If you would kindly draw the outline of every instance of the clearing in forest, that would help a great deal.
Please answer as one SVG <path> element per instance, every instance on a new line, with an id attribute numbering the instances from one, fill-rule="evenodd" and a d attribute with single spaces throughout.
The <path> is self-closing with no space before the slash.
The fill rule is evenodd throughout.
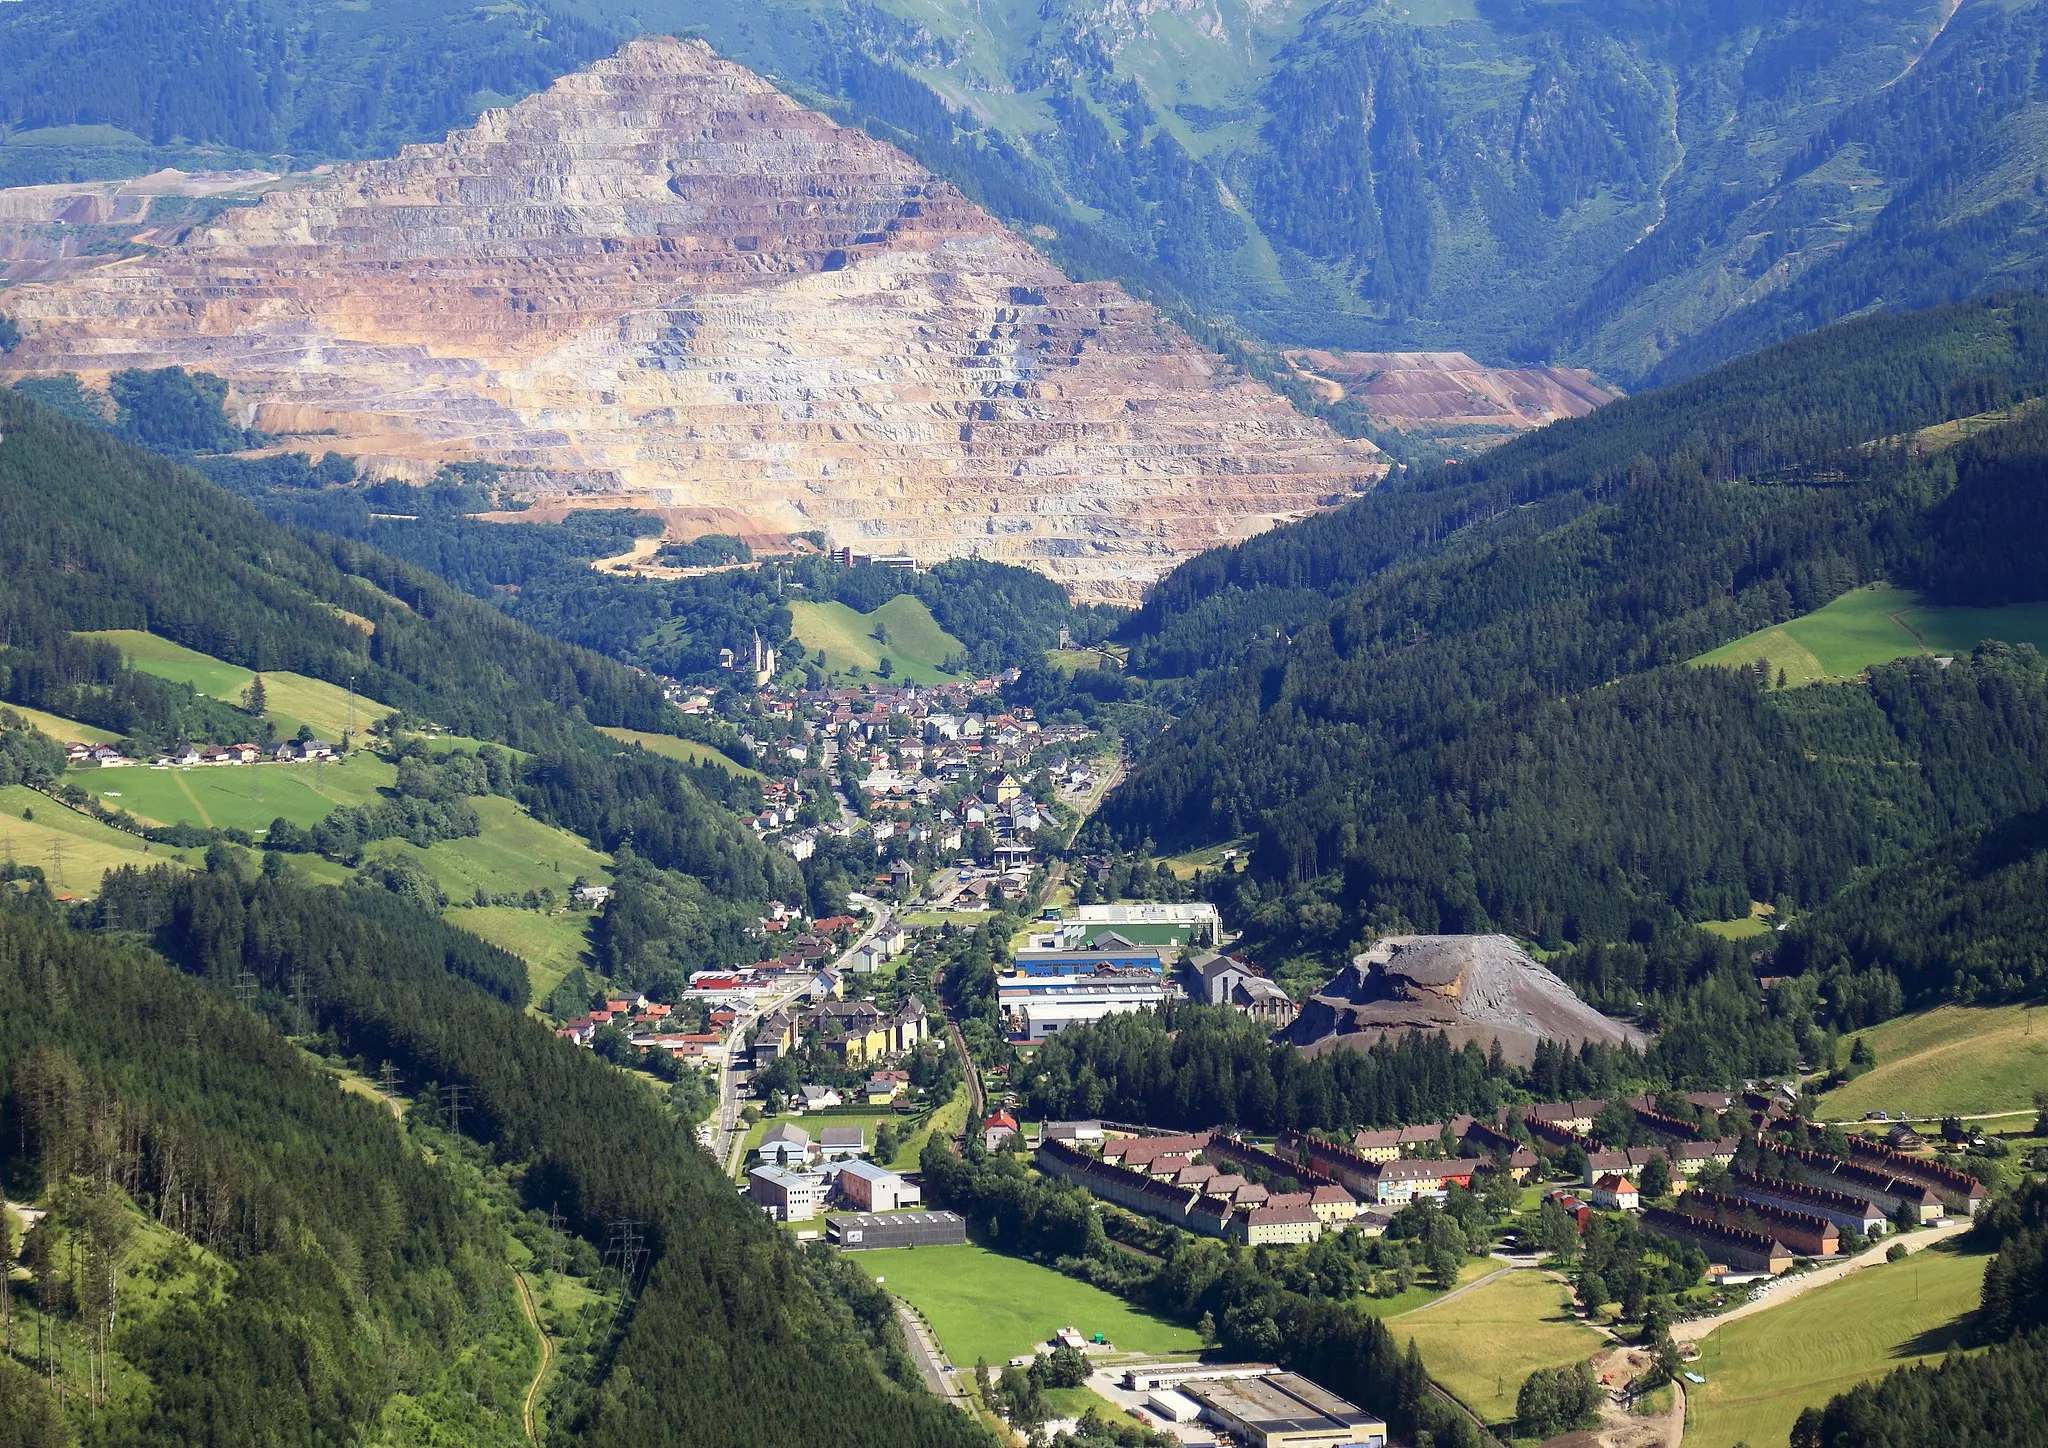
<path id="1" fill-rule="evenodd" d="M 1820 1098 L 1819 1115 L 1829 1120 L 1854 1120 L 1875 1109 L 1924 1117 L 1981 1115 L 2030 1109 L 2035 1091 L 2048 1090 L 2048 1002 L 1990 1007 L 1944 1006 L 1899 1017 L 1859 1033 L 1875 1053 L 1877 1065 L 1845 1086 Z M 1840 1055 L 1846 1061 L 1852 1041 L 1843 1041 Z"/>

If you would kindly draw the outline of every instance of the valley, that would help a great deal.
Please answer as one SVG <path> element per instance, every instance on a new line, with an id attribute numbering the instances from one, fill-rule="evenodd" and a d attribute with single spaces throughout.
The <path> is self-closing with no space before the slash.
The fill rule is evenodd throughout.
<path id="1" fill-rule="evenodd" d="M 18 0 L 0 17 L 0 809 L 0 1448 L 784 1448 L 1739 1448 L 2036 1447 L 2048 1396 L 2048 448 L 2046 0 L 1092 3 L 331 0 Z"/>

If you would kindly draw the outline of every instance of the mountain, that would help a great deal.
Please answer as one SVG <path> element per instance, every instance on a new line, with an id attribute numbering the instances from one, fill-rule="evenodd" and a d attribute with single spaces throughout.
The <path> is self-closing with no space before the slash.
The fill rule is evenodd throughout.
<path id="1" fill-rule="evenodd" d="M 2048 670 L 2035 650 L 1992 643 L 1944 662 L 1902 640 L 1847 683 L 1787 689 L 1756 672 L 1687 666 L 1714 646 L 1815 609 L 1878 578 L 1921 590 L 1928 603 L 2024 605 L 2048 596 L 2032 516 L 2048 421 L 2032 401 L 1994 414 L 1987 407 L 2048 385 L 2041 298 L 2012 298 L 1829 328 L 1668 390 L 1626 400 L 1184 568 L 1166 579 L 1127 631 L 1133 671 L 1200 677 L 1199 701 L 1150 749 L 1103 811 L 1125 841 L 1169 847 L 1254 834 L 1259 842 L 1234 904 L 1269 938 L 1330 953 L 1369 932 L 1509 930 L 1541 942 L 1646 940 L 1675 923 L 1747 916 L 1752 900 L 1805 910 L 1824 903 L 1861 871 L 2048 802 L 2036 760 L 2048 743 Z M 1979 412 L 1982 431 L 1945 448 L 1920 429 Z M 2004 625 L 1976 614 L 1978 639 Z"/>
<path id="2" fill-rule="evenodd" d="M 225 377 L 256 426 L 424 478 L 443 462 L 479 458 L 506 465 L 528 491 L 704 511 L 721 528 L 788 535 L 815 529 L 861 551 L 1029 562 L 1088 598 L 1130 597 L 1177 559 L 1352 493 L 1381 471 L 1368 444 L 1347 442 L 1220 363 L 1111 284 L 1073 284 L 986 214 L 898 152 L 795 105 L 762 80 L 692 44 L 651 37 L 446 141 L 282 186 L 136 257 L 6 293 L 6 311 L 26 335 L 4 362 L 7 371 L 99 374 L 135 366 L 184 365 Z"/>
<path id="3" fill-rule="evenodd" d="M 19 59 L 0 80 L 0 181 L 69 181 L 180 166 L 288 169 L 429 140 L 584 64 L 640 30 L 696 35 L 799 98 L 901 146 L 1081 277 L 1116 279 L 1143 296 L 1273 345 L 1376 352 L 1424 348 L 1587 366 L 1630 387 L 1679 378 L 1808 328 L 1868 310 L 1923 306 L 2039 279 L 2045 250 L 2040 173 L 2042 0 L 1680 0 L 1421 0 L 1118 0 L 991 6 L 976 0 L 552 0 L 477 8 L 444 0 L 396 0 L 368 11 L 340 0 L 183 0 L 139 12 L 110 0 L 21 0 L 0 10 L 0 49 Z"/>

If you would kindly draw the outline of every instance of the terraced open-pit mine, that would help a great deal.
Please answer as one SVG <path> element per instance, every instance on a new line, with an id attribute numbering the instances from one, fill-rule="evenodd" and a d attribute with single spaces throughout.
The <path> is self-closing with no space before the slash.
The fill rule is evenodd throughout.
<path id="1" fill-rule="evenodd" d="M 1130 600 L 1182 558 L 1350 496 L 1384 471 L 1369 444 L 1347 441 L 1225 365 L 1110 283 L 1072 283 L 993 218 L 895 149 L 801 107 L 699 43 L 643 37 L 609 59 L 436 144 L 271 185 L 262 199 L 183 229 L 137 231 L 122 257 L 0 290 L 0 307 L 25 333 L 0 377 L 179 365 L 228 378 L 247 422 L 313 454 L 335 449 L 383 473 L 424 478 L 446 460 L 495 460 L 535 497 L 574 495 L 739 517 L 764 534 L 823 529 L 833 544 L 935 560 L 976 555 L 1040 568 L 1084 599 Z"/>

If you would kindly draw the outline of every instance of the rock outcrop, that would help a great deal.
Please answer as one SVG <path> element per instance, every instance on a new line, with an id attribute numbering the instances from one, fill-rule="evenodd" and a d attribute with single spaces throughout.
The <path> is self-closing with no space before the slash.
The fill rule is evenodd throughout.
<path id="1" fill-rule="evenodd" d="M 1589 1040 L 1643 1049 L 1648 1039 L 1634 1028 L 1610 1019 L 1576 997 L 1565 983 L 1503 935 L 1385 936 L 1315 992 L 1283 1035 L 1309 1051 L 1367 1045 L 1412 1030 L 1445 1033 L 1456 1047 L 1472 1042 L 1489 1051 L 1497 1039 L 1507 1060 L 1527 1066 L 1540 1040 L 1560 1041 L 1574 1048 Z"/>
<path id="2" fill-rule="evenodd" d="M 1486 367 L 1462 352 L 1364 353 L 1290 349 L 1286 358 L 1333 403 L 1349 398 L 1363 402 L 1374 421 L 1395 430 L 1428 434 L 1491 432 L 1503 438 L 1560 420 L 1582 416 L 1622 395 L 1583 369 L 1545 366 L 1520 368 Z"/>
<path id="3" fill-rule="evenodd" d="M 413 477 L 449 460 L 480 457 L 506 464 L 537 495 L 625 496 L 660 508 L 728 510 L 767 532 L 826 531 L 833 543 L 930 559 L 977 555 L 1039 567 L 1085 599 L 1131 598 L 1179 560 L 1365 488 L 1382 470 L 1369 445 L 1345 441 L 1218 361 L 1112 284 L 1071 282 L 987 214 L 893 148 L 803 108 L 698 43 L 643 37 L 613 57 L 438 144 L 300 179 L 135 257 L 0 294 L 27 339 L 0 366 L 13 374 L 180 365 L 228 377 L 252 424 Z"/>

